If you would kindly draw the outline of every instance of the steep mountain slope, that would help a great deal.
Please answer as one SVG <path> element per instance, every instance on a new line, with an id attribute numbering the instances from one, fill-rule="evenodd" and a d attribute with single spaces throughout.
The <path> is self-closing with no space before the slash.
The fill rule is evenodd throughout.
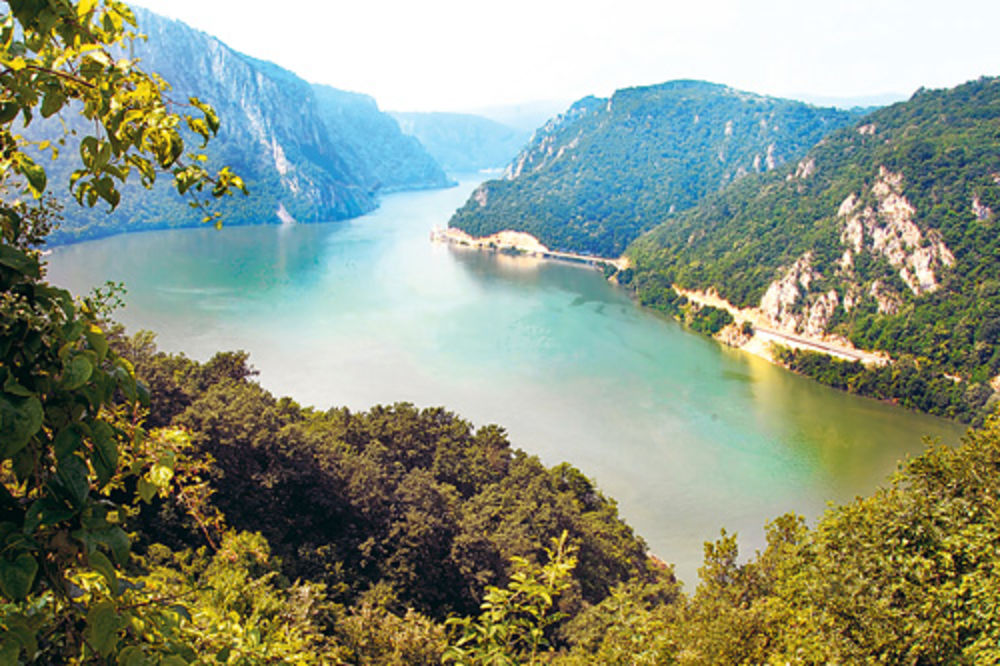
<path id="1" fill-rule="evenodd" d="M 407 112 L 392 112 L 404 132 L 417 138 L 438 163 L 450 173 L 469 172 L 492 168 L 500 168 L 509 163 L 530 138 L 530 133 L 518 130 L 481 116 L 469 114 L 435 112 L 429 113 Z"/>
<path id="2" fill-rule="evenodd" d="M 662 221 L 669 212 L 690 208 L 703 198 L 748 174 L 770 170 L 802 154 L 828 132 L 849 123 L 855 116 L 849 111 L 816 108 L 803 103 L 760 96 L 709 83 L 693 81 L 674 81 L 655 86 L 619 90 L 609 99 L 586 97 L 538 130 L 527 148 L 511 163 L 502 179 L 484 183 L 449 223 L 477 237 L 508 229 L 530 232 L 550 248 L 617 257 L 634 238 Z"/>
<path id="3" fill-rule="evenodd" d="M 150 39 L 135 41 L 132 55 L 141 59 L 143 67 L 160 74 L 173 85 L 169 97 L 183 104 L 193 95 L 213 105 L 224 121 L 218 137 L 209 147 L 212 164 L 230 164 L 247 182 L 253 196 L 232 198 L 219 205 L 227 224 L 290 221 L 312 222 L 352 217 L 374 209 L 381 190 L 446 186 L 449 181 L 430 156 L 413 139 L 402 134 L 394 120 L 379 111 L 371 98 L 312 85 L 278 66 L 240 54 L 209 35 L 141 9 L 135 12 L 141 29 Z M 199 224 L 201 215 L 165 186 L 157 186 L 152 197 L 123 196 L 122 207 L 109 216 L 103 209 L 83 210 L 74 204 L 67 205 L 67 219 L 49 241 L 63 242 L 127 231 Z M 52 162 L 51 180 L 54 193 L 68 201 L 68 159 Z M 51 137 L 52 124 L 38 123 L 31 130 Z M 75 152 L 75 145 L 66 145 L 64 152 Z"/>
<path id="4" fill-rule="evenodd" d="M 951 90 L 921 90 L 908 101 L 878 111 L 822 140 L 804 159 L 773 174 L 744 180 L 691 211 L 676 215 L 632 245 L 627 253 L 635 264 L 633 282 L 646 302 L 670 300 L 669 285 L 715 291 L 736 306 L 759 308 L 775 327 L 816 335 L 831 333 L 843 336 L 861 348 L 884 350 L 896 358 L 911 359 L 926 383 L 929 369 L 950 376 L 934 391 L 914 379 L 909 388 L 900 385 L 897 397 L 928 399 L 927 410 L 951 415 L 944 394 L 964 389 L 968 404 L 981 406 L 991 393 L 986 383 L 1000 371 L 1000 240 L 996 232 L 1000 200 L 1000 78 L 978 80 Z"/>
<path id="5" fill-rule="evenodd" d="M 326 125 L 335 144 L 341 148 L 341 155 L 355 173 L 382 192 L 427 187 L 440 187 L 446 184 L 442 174 L 443 163 L 436 159 L 412 133 L 403 131 L 393 115 L 379 110 L 374 99 L 366 95 L 342 91 L 328 86 L 313 84 L 312 89 L 317 102 L 319 115 Z"/>

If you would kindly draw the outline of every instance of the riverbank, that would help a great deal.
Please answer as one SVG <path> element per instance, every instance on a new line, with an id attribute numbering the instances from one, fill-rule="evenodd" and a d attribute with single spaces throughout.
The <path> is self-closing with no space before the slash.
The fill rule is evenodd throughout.
<path id="1" fill-rule="evenodd" d="M 800 349 L 819 352 L 848 361 L 859 361 L 867 365 L 881 366 L 890 363 L 891 359 L 887 354 L 859 349 L 840 336 L 812 336 L 779 328 L 760 308 L 738 308 L 722 298 L 712 290 L 708 291 L 688 290 L 673 284 L 674 291 L 699 305 L 708 306 L 727 311 L 733 318 L 735 322 L 715 336 L 719 340 L 765 359 L 773 363 L 777 363 L 771 350 L 774 343 L 794 349 Z M 753 331 L 751 335 L 742 334 L 742 330 L 745 323 L 751 324 Z"/>
<path id="2" fill-rule="evenodd" d="M 819 337 L 781 329 L 760 308 L 738 308 L 711 291 L 686 290 L 674 284 L 673 289 L 693 303 L 727 311 L 734 318 L 734 323 L 719 332 L 715 338 L 726 344 L 755 355 L 777 365 L 782 365 L 774 356 L 772 351 L 775 344 L 791 348 L 820 352 L 840 359 L 878 366 L 891 363 L 889 355 L 858 349 L 844 338 L 830 335 Z M 485 237 L 474 237 L 459 229 L 435 227 L 431 232 L 431 240 L 484 251 L 507 252 L 543 259 L 550 259 L 589 264 L 600 269 L 610 266 L 619 271 L 629 268 L 629 259 L 624 256 L 614 259 L 551 250 L 530 233 L 507 230 Z M 747 322 L 752 326 L 752 334 L 744 333 L 744 326 Z"/>
<path id="3" fill-rule="evenodd" d="M 509 252 L 533 257 L 587 264 L 599 269 L 610 266 L 617 270 L 625 270 L 629 265 L 628 259 L 624 256 L 617 258 L 608 258 L 551 250 L 530 233 L 506 230 L 484 237 L 474 237 L 459 229 L 434 227 L 431 232 L 431 241 L 442 242 L 486 251 Z"/>

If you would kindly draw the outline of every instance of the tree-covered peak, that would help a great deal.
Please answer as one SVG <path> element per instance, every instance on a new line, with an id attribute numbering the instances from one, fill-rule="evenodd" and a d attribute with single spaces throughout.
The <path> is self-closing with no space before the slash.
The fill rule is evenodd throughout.
<path id="1" fill-rule="evenodd" d="M 821 363 L 795 361 L 792 366 L 836 385 L 955 418 L 976 419 L 993 394 L 990 383 L 1000 372 L 1000 354 L 997 349 L 1000 316 L 999 245 L 994 227 L 1000 207 L 1000 78 L 982 78 L 951 89 L 919 91 L 909 100 L 875 111 L 824 138 L 805 157 L 774 172 L 747 179 L 677 215 L 636 241 L 628 252 L 636 267 L 634 285 L 648 302 L 668 302 L 669 285 L 715 291 L 738 307 L 755 308 L 776 328 L 815 336 L 840 335 L 861 348 L 886 352 L 899 362 L 880 371 L 879 380 L 856 369 L 831 369 Z"/>
<path id="2" fill-rule="evenodd" d="M 449 223 L 477 237 L 508 229 L 529 232 L 550 248 L 610 257 L 621 255 L 627 244 L 674 212 L 697 205 L 704 197 L 749 174 L 769 171 L 801 155 L 832 129 L 851 123 L 857 114 L 830 108 L 825 110 L 800 102 L 744 93 L 719 84 L 686 80 L 619 90 L 610 98 L 585 97 L 537 130 L 528 146 L 509 165 L 502 180 L 484 183 Z"/>

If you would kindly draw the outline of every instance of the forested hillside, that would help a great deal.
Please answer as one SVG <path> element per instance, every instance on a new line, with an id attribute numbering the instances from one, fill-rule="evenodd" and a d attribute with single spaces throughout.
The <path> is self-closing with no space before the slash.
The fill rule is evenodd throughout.
<path id="1" fill-rule="evenodd" d="M 271 396 L 254 383 L 245 353 L 220 353 L 205 365 L 155 351 L 150 334 L 141 334 L 115 343 L 148 382 L 152 398 L 149 425 L 178 425 L 190 434 L 192 459 L 214 461 L 205 473 L 212 491 L 211 502 L 232 529 L 262 533 L 286 578 L 325 585 L 324 603 L 335 602 L 348 608 L 325 628 L 327 645 L 354 663 L 392 663 L 400 654 L 372 654 L 375 645 L 395 645 L 428 651 L 427 664 L 461 635 L 434 624 L 453 614 L 475 617 L 487 585 L 507 586 L 519 555 L 540 566 L 548 560 L 543 548 L 565 529 L 575 550 L 575 567 L 563 574 L 558 609 L 567 615 L 544 632 L 552 649 L 542 663 L 721 663 L 793 661 L 848 662 L 878 657 L 892 661 L 987 661 L 1000 655 L 998 614 L 979 611 L 1000 604 L 1000 576 L 996 569 L 996 487 L 1000 482 L 1000 422 L 971 434 L 961 448 L 936 447 L 909 463 L 888 489 L 829 511 L 812 530 L 794 514 L 780 517 L 769 525 L 767 550 L 741 564 L 733 534 L 707 545 L 698 588 L 685 596 L 669 572 L 646 561 L 643 546 L 592 483 L 566 463 L 549 469 L 509 444 L 500 427 L 476 429 L 446 410 L 397 405 L 355 414 L 341 408 L 320 413 Z M 208 544 L 177 498 L 156 499 L 139 514 L 143 539 L 164 543 L 176 550 Z M 368 644 L 358 645 L 351 619 L 378 611 Z M 423 628 L 420 633 L 394 638 L 392 622 Z"/>
<path id="2" fill-rule="evenodd" d="M 222 198 L 242 184 L 235 172 L 201 170 L 197 149 L 176 130 L 183 123 L 210 141 L 216 124 L 214 110 L 197 102 L 179 107 L 164 97 L 147 71 L 108 55 L 134 21 L 129 7 L 113 0 L 48 0 L 44 3 L 13 2 L 0 24 L 0 139 L 0 453 L 0 663 L 162 665 L 201 663 L 392 664 L 793 663 L 997 663 L 1000 659 L 1000 505 L 1000 420 L 991 417 L 958 448 L 935 446 L 906 464 L 883 491 L 827 512 L 814 529 L 790 514 L 769 525 L 767 549 L 742 564 L 730 534 L 707 546 L 700 584 L 692 596 L 682 595 L 667 565 L 654 561 L 593 482 L 565 463 L 549 469 L 511 445 L 497 425 L 475 429 L 449 411 L 400 404 L 356 413 L 336 408 L 323 412 L 272 396 L 257 384 L 245 352 L 221 352 L 203 364 L 157 351 L 150 333 L 127 336 L 110 319 L 120 293 L 111 285 L 80 299 L 46 281 L 41 247 L 60 211 L 45 194 L 49 174 L 29 156 L 14 123 L 74 105 L 101 131 L 84 137 L 74 191 L 116 207 L 127 171 L 173 179 L 174 188 Z M 904 164 L 879 165 L 873 196 L 895 192 Z M 993 80 L 959 89 L 971 99 L 992 98 Z M 976 219 L 991 223 L 993 201 L 977 190 Z M 948 119 L 949 93 L 929 93 L 930 107 Z M 952 238 L 943 227 L 928 249 L 940 259 Z M 992 123 L 987 113 L 975 122 L 956 114 L 953 126 L 974 129 Z M 944 141 L 968 158 L 976 148 Z M 948 273 L 934 274 L 943 293 Z"/>
<path id="3" fill-rule="evenodd" d="M 775 173 L 747 178 L 692 210 L 673 216 L 629 247 L 635 273 L 623 276 L 650 305 L 672 301 L 670 284 L 696 289 L 712 289 L 738 307 L 758 307 L 779 328 L 817 335 L 837 333 L 863 349 L 883 350 L 899 361 L 889 369 L 863 369 L 856 365 L 818 359 L 807 353 L 791 354 L 791 366 L 829 383 L 875 397 L 894 399 L 925 411 L 966 419 L 980 417 L 993 392 L 989 382 L 1000 373 L 1000 243 L 995 229 L 1000 208 L 1000 80 L 989 77 L 948 90 L 921 90 L 910 100 L 874 112 L 854 125 L 831 134 L 799 161 Z"/>
<path id="4" fill-rule="evenodd" d="M 751 94 L 724 86 L 694 81 L 674 81 L 655 86 L 619 90 L 609 99 L 589 97 L 576 102 L 566 113 L 546 123 L 508 167 L 502 179 L 485 182 L 448 223 L 474 236 L 484 236 L 508 229 L 529 232 L 551 248 L 617 258 L 631 241 L 663 220 L 669 213 L 690 208 L 706 196 L 750 174 L 769 171 L 799 156 L 830 131 L 850 123 L 857 116 L 851 112 Z"/>
<path id="5" fill-rule="evenodd" d="M 206 476 L 212 488 L 212 501 L 234 529 L 262 532 L 290 578 L 323 582 L 334 601 L 351 604 L 379 583 L 395 600 L 395 609 L 412 608 L 441 620 L 451 612 L 470 613 L 476 610 L 482 586 L 505 581 L 514 555 L 538 559 L 551 538 L 568 529 L 570 541 L 580 547 L 572 594 L 577 604 L 602 600 L 614 585 L 646 571 L 645 547 L 619 519 L 615 507 L 577 470 L 566 464 L 547 470 L 537 459 L 511 447 L 502 429 L 493 425 L 478 429 L 443 409 L 419 410 L 409 405 L 378 406 L 359 414 L 340 408 L 321 413 L 270 395 L 253 381 L 245 354 L 220 354 L 203 366 L 182 357 L 156 353 L 148 335 L 121 341 L 119 349 L 149 386 L 152 402 L 147 425 L 180 427 L 191 436 L 194 456 L 214 461 Z M 176 518 L 179 506 L 157 502 L 144 529 L 151 537 L 177 548 L 204 544 L 194 527 Z"/>
<path id="6" fill-rule="evenodd" d="M 134 41 L 130 50 L 147 67 L 171 83 L 170 97 L 184 101 L 191 95 L 211 104 L 225 121 L 208 149 L 209 167 L 228 165 L 240 172 L 254 197 L 234 197 L 220 203 L 219 210 L 225 215 L 227 224 L 328 221 L 360 215 L 375 208 L 380 191 L 445 186 L 450 183 L 441 168 L 413 138 L 402 134 L 394 119 L 378 110 L 374 100 L 366 96 L 308 84 L 294 74 L 275 65 L 238 53 L 209 35 L 141 9 L 136 12 L 140 30 L 150 39 Z M 165 186 L 155 187 L 152 193 L 142 193 L 138 183 L 125 187 L 130 193 L 112 213 L 105 206 L 87 210 L 75 205 L 66 189 L 71 165 L 65 158 L 53 161 L 42 155 L 52 181 L 61 184 L 52 190 L 70 212 L 49 240 L 58 243 L 128 231 L 200 224 L 202 214 Z M 60 117 L 37 119 L 28 129 L 28 135 L 39 140 L 61 134 Z M 62 114 L 69 126 L 82 134 L 89 129 L 71 114 Z M 71 136 L 61 152 L 74 156 L 79 153 L 77 140 Z"/>

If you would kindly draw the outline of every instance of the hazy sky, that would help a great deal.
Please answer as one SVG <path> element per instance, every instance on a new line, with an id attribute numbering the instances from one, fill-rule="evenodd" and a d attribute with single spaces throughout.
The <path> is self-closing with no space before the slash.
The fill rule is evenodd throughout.
<path id="1" fill-rule="evenodd" d="M 463 110 L 535 100 L 573 100 L 588 94 L 607 95 L 617 88 L 683 78 L 704 79 L 755 92 L 789 97 L 836 98 L 896 93 L 907 96 L 919 87 L 947 87 L 984 75 L 1000 75 L 1000 3 L 996 0 L 645 0 L 489 0 L 282 0 L 139 0 L 135 3 L 215 35 L 233 48 L 288 68 L 307 80 L 373 95 L 384 110 Z"/>

